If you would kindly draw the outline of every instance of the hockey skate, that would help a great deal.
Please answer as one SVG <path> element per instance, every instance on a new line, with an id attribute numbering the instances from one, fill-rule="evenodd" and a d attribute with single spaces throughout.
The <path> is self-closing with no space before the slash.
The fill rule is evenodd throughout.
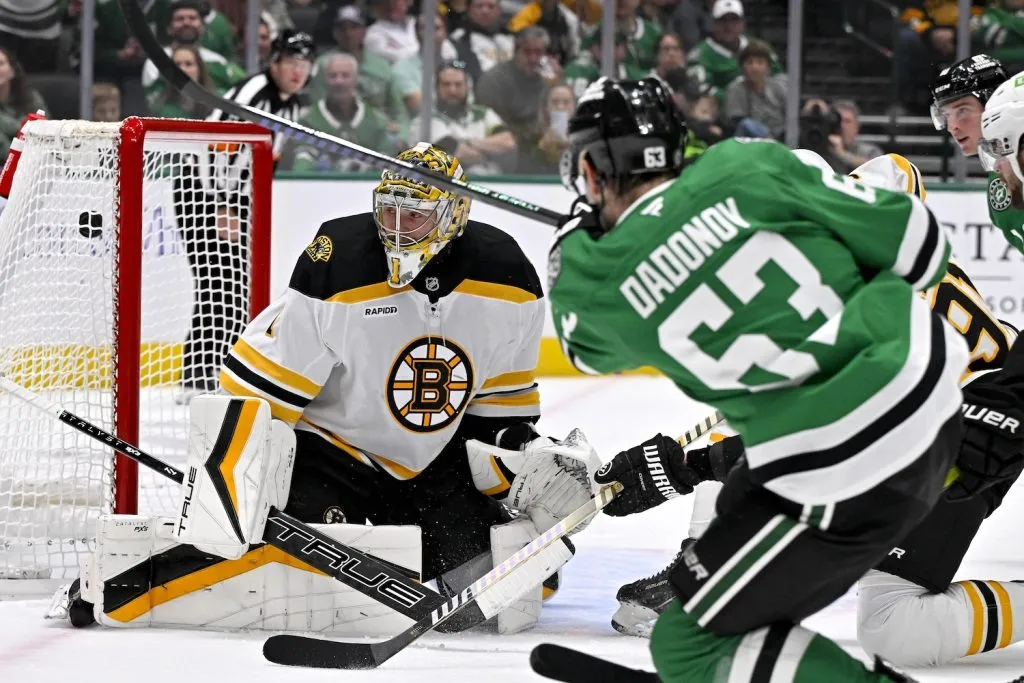
<path id="1" fill-rule="evenodd" d="M 611 620 L 613 628 L 623 634 L 645 638 L 649 638 L 656 620 L 675 596 L 668 578 L 671 572 L 680 561 L 683 553 L 696 539 L 688 538 L 682 542 L 679 552 L 667 566 L 656 574 L 624 585 L 617 591 L 616 598 L 621 604 Z"/>

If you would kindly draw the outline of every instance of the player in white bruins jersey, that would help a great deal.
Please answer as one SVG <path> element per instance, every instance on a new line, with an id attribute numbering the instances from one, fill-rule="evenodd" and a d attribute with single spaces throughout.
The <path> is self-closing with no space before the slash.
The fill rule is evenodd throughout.
<path id="1" fill-rule="evenodd" d="M 83 598 L 94 604 L 105 596 L 95 586 L 146 574 L 140 571 L 173 553 L 202 567 L 208 580 L 188 584 L 205 592 L 192 615 L 170 608 L 190 599 L 189 590 L 180 590 L 168 606 L 166 589 L 155 599 L 145 598 L 161 587 L 139 582 L 130 597 L 140 606 L 126 611 L 124 599 L 91 610 L 97 620 L 111 625 L 182 624 L 327 630 L 347 635 L 392 630 L 402 622 L 376 623 L 367 618 L 365 599 L 350 611 L 281 605 L 280 594 L 294 600 L 309 597 L 293 587 L 307 580 L 295 565 L 261 577 L 261 569 L 237 569 L 248 578 L 232 578 L 222 558 L 244 558 L 243 541 L 257 542 L 266 523 L 243 498 L 278 506 L 303 521 L 358 530 L 360 540 L 384 538 L 368 548 L 400 552 L 396 562 L 418 569 L 445 594 L 461 590 L 594 495 L 590 475 L 601 463 L 577 429 L 561 442 L 539 436 L 532 426 L 541 413 L 535 374 L 545 309 L 537 272 L 514 240 L 500 229 L 468 219 L 471 200 L 387 171 L 373 193 L 373 211 L 326 221 L 298 260 L 286 291 L 249 324 L 226 358 L 220 377 L 221 388 L 233 397 L 201 396 L 191 404 L 194 438 L 189 459 L 199 473 L 185 530 L 175 533 L 176 547 L 158 547 L 145 562 L 114 568 L 117 544 L 99 552 L 110 566 L 83 583 Z M 248 495 L 225 496 L 238 483 L 208 472 L 227 424 L 233 432 L 265 433 L 267 446 L 252 455 L 254 464 L 233 472 L 257 472 Z M 466 178 L 457 159 L 423 142 L 399 155 L 399 159 L 453 178 Z M 530 627 L 538 618 L 543 588 L 539 586 L 496 619 L 500 633 Z M 241 623 L 230 608 L 247 589 L 263 599 L 244 598 L 280 620 Z M 420 528 L 404 547 L 382 532 L 402 526 Z M 181 581 L 190 571 L 180 562 L 178 572 L 157 572 Z M 336 606 L 346 587 L 328 583 Z M 218 567 L 214 586 L 208 585 L 210 565 Z"/>
<path id="2" fill-rule="evenodd" d="M 305 520 L 416 524 L 423 530 L 425 577 L 438 578 L 484 552 L 489 561 L 487 536 L 492 525 L 508 521 L 502 505 L 492 498 L 506 490 L 512 474 L 487 467 L 478 472 L 485 495 L 474 486 L 464 444 L 469 439 L 492 444 L 505 427 L 536 421 L 541 411 L 535 372 L 545 311 L 537 273 L 513 239 L 495 227 L 469 220 L 470 201 L 386 171 L 374 194 L 374 212 L 327 221 L 296 265 L 288 290 L 251 324 L 227 357 L 221 376 L 222 387 L 234 395 L 257 395 L 269 401 L 275 416 L 296 427 L 298 446 L 292 494 L 287 510 Z M 436 148 L 420 144 L 398 157 L 455 177 L 464 177 L 457 161 Z"/>
<path id="3" fill-rule="evenodd" d="M 1020 472 L 1019 456 L 1014 463 L 992 463 L 990 472 L 998 482 L 987 486 L 973 482 L 967 490 L 954 483 L 922 522 L 858 582 L 858 638 L 864 650 L 902 666 L 935 666 L 958 658 L 1003 647 L 1024 639 L 1024 584 L 1004 581 L 951 581 L 981 524 L 1000 504 Z M 961 379 L 967 412 L 973 391 L 984 391 L 985 382 L 998 377 L 1018 333 L 1012 326 L 997 319 L 962 268 L 952 260 L 940 283 L 921 294 L 930 300 L 932 308 L 965 336 L 971 350 L 970 362 Z M 619 631 L 633 635 L 649 636 L 652 622 L 670 598 L 669 576 L 676 562 L 661 572 L 622 587 L 618 595 L 621 605 L 612 622 Z M 866 185 L 914 194 L 923 200 L 926 192 L 917 168 L 901 155 L 889 154 L 874 158 L 849 174 Z M 724 480 L 743 454 L 741 437 L 713 433 L 711 446 L 693 449 L 680 457 L 710 480 Z M 986 443 L 965 443 L 961 451 L 973 451 L 974 458 L 957 460 L 960 469 L 996 456 L 986 452 Z M 696 488 L 695 510 L 713 507 L 699 497 L 718 493 L 715 486 Z M 806 164 L 823 164 L 799 149 L 798 154 Z M 699 535 L 701 528 L 691 523 L 691 536 Z"/>

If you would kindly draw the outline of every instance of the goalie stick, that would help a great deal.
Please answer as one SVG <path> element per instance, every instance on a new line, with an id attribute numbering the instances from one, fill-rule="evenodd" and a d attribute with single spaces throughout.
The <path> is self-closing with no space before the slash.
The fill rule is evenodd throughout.
<path id="1" fill-rule="evenodd" d="M 558 213 L 487 187 L 445 176 L 339 138 L 285 119 L 270 113 L 220 97 L 195 82 L 175 64 L 170 56 L 166 54 L 149 27 L 143 10 L 137 0 L 119 0 L 120 7 L 130 29 L 162 76 L 183 95 L 214 109 L 219 109 L 241 119 L 259 124 L 273 132 L 339 156 L 415 178 L 445 190 L 478 199 L 483 202 L 550 226 L 557 226 L 562 216 Z"/>
<path id="2" fill-rule="evenodd" d="M 385 561 L 337 541 L 282 511 L 271 507 L 263 541 L 401 614 L 416 621 L 428 615 L 446 601 L 441 595 L 416 581 L 418 577 L 404 568 Z M 184 481 L 184 473 L 159 459 L 19 385 L 0 372 L 0 388 L 22 401 L 54 417 L 66 425 L 106 445 L 127 457 L 180 484 Z"/>
<path id="3" fill-rule="evenodd" d="M 288 635 L 273 635 L 264 643 L 263 654 L 269 661 L 279 664 L 320 668 L 357 669 L 375 668 L 403 650 L 424 634 L 463 610 L 475 611 L 478 622 L 491 618 L 520 598 L 524 592 L 537 585 L 571 558 L 573 552 L 564 540 L 564 536 L 597 513 L 614 498 L 621 485 L 616 483 L 601 488 L 594 497 L 462 591 L 412 626 L 388 640 L 374 643 L 351 643 Z"/>
<path id="4" fill-rule="evenodd" d="M 320 668 L 357 669 L 375 668 L 400 652 L 425 633 L 462 610 L 474 610 L 477 623 L 482 623 L 513 603 L 532 587 L 540 583 L 573 555 L 567 543 L 556 543 L 578 526 L 595 515 L 613 499 L 622 485 L 614 483 L 600 489 L 593 498 L 441 606 L 430 615 L 390 639 L 375 643 L 349 643 L 292 635 L 272 635 L 264 644 L 263 652 L 266 659 L 277 664 Z M 700 438 L 725 418 L 717 410 L 678 438 L 679 444 L 686 446 Z"/>

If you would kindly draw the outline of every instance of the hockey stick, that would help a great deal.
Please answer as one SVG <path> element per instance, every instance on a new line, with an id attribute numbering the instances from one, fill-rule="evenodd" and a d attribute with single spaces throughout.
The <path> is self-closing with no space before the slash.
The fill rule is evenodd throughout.
<path id="1" fill-rule="evenodd" d="M 657 683 L 661 680 L 655 673 L 634 669 L 576 650 L 548 643 L 537 645 L 532 651 L 530 657 L 530 666 L 534 672 L 544 677 L 565 683 Z"/>
<path id="2" fill-rule="evenodd" d="M 520 598 L 526 591 L 540 583 L 570 559 L 572 552 L 562 540 L 572 530 L 595 515 L 612 500 L 622 485 L 616 483 L 601 488 L 595 496 L 523 548 L 408 629 L 385 641 L 374 643 L 350 643 L 287 635 L 273 635 L 264 643 L 263 654 L 269 661 L 280 664 L 321 668 L 356 669 L 375 668 L 403 650 L 424 634 L 463 610 L 475 612 L 479 622 L 491 618 Z"/>
<path id="3" fill-rule="evenodd" d="M 382 604 L 411 619 L 421 619 L 443 604 L 446 600 L 436 592 L 415 581 L 416 576 L 404 568 L 382 560 L 331 538 L 292 516 L 272 507 L 270 511 L 263 541 Z M 22 401 L 50 415 L 66 425 L 104 444 L 146 467 L 180 484 L 186 479 L 184 473 L 159 459 L 19 385 L 0 372 L 0 388 Z"/>
<path id="4" fill-rule="evenodd" d="M 473 198 L 532 220 L 552 226 L 559 225 L 561 214 L 486 187 L 452 178 L 379 153 L 351 142 L 296 123 L 267 112 L 223 98 L 209 91 L 194 81 L 175 64 L 170 56 L 166 54 L 148 26 L 143 10 L 136 0 L 120 0 L 119 4 L 130 29 L 162 76 L 184 96 L 211 108 L 221 110 L 241 119 L 259 124 L 273 132 L 339 156 L 419 179 L 439 188 Z"/>
<path id="5" fill-rule="evenodd" d="M 575 528 L 595 515 L 613 499 L 622 485 L 614 483 L 600 489 L 593 498 L 461 592 L 431 614 L 401 633 L 385 641 L 374 643 L 349 643 L 292 635 L 274 635 L 265 642 L 263 652 L 266 659 L 277 664 L 320 668 L 361 669 L 375 668 L 408 646 L 422 635 L 462 610 L 473 610 L 478 624 L 492 617 L 515 602 L 530 588 L 540 583 L 569 559 L 572 553 L 565 543 L 555 543 Z M 695 441 L 725 419 L 717 410 L 678 438 L 679 443 L 684 446 Z"/>

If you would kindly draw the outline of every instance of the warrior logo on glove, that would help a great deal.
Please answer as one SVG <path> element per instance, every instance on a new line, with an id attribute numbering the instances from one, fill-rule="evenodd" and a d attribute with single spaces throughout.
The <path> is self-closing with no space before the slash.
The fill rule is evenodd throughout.
<path id="1" fill-rule="evenodd" d="M 468 402 L 469 392 L 473 385 L 473 369 L 467 353 L 451 340 L 434 337 L 422 337 L 407 345 L 397 356 L 390 371 L 386 389 L 388 403 L 391 414 L 403 427 L 415 432 L 430 432 L 445 428 L 462 410 Z"/>

